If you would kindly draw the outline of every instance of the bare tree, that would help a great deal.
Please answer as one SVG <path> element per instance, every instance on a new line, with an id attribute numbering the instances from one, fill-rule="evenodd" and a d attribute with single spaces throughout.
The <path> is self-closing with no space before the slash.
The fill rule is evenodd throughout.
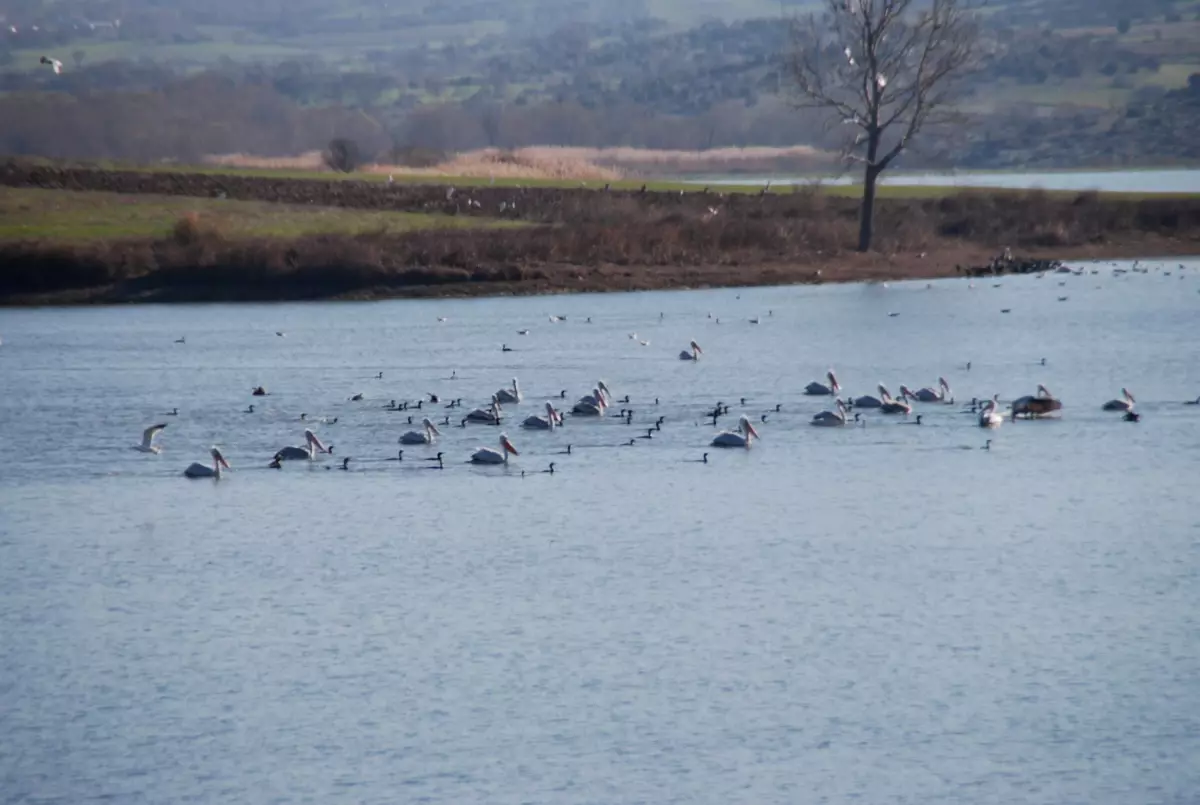
<path id="1" fill-rule="evenodd" d="M 824 10 L 795 21 L 789 66 L 799 108 L 824 110 L 832 124 L 849 132 L 842 140 L 842 159 L 865 166 L 858 249 L 865 252 L 871 247 L 877 179 L 924 128 L 953 118 L 952 95 L 958 80 L 977 63 L 978 26 L 974 11 L 981 0 L 823 0 Z"/>

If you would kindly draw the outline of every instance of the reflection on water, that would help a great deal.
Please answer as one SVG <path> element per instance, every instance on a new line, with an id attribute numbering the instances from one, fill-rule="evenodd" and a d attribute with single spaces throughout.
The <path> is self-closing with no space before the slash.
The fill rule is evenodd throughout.
<path id="1" fill-rule="evenodd" d="M 884 173 L 880 183 L 904 186 L 978 187 L 1058 190 L 1067 191 L 1098 191 L 1144 193 L 1200 193 L 1200 169 L 1162 169 L 1127 171 L 1074 171 L 1023 173 L 1017 172 L 948 172 Z M 861 183 L 861 175 L 854 173 L 843 176 L 822 178 L 806 177 L 774 177 L 706 179 L 702 183 L 714 185 L 756 185 L 770 182 L 774 185 L 818 183 L 840 185 Z"/>
<path id="2" fill-rule="evenodd" d="M 7 457 L 0 465 L 0 767 L 7 799 L 76 802 L 101 796 L 121 802 L 847 802 L 1186 802 L 1200 787 L 1200 657 L 1196 639 L 1198 515 L 1190 500 L 1200 458 L 1200 377 L 1200 262 L 1130 272 L 943 282 L 478 300 L 10 311 L 0 312 L 0 421 Z M 1066 402 L 1062 419 L 980 430 L 958 405 L 919 405 L 921 427 L 869 413 L 866 428 L 820 429 L 807 422 L 831 401 L 799 393 L 832 367 L 850 395 L 948 381 L 957 399 L 1030 394 L 1041 381 Z M 505 468 L 466 465 L 473 447 L 496 442 L 496 427 L 458 427 L 452 398 L 477 406 L 516 376 L 525 395 L 520 418 L 567 390 L 569 403 L 603 378 L 635 419 L 571 420 L 554 434 L 504 427 L 521 453 Z M 720 400 L 752 418 L 763 437 L 751 450 L 717 451 L 702 413 Z M 306 424 L 335 447 L 333 458 L 266 469 L 276 448 L 302 442 Z M 398 447 L 397 438 L 432 409 L 452 421 L 435 447 Z M 219 484 L 180 476 L 218 443 L 234 469 Z M 1138 425 L 1099 409 L 1125 386 L 1138 398 Z M 158 457 L 130 449 L 153 421 L 167 422 Z M 418 413 L 385 411 L 390 400 L 429 400 Z M 704 349 L 698 362 L 677 359 L 692 338 Z M 444 451 L 447 469 L 419 460 Z M 661 415 L 654 439 L 635 438 Z M 324 470 L 352 455 L 351 471 Z"/>

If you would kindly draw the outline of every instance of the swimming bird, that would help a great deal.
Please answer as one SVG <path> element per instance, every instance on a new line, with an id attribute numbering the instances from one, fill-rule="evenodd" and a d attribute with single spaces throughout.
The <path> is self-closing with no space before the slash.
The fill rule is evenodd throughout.
<path id="1" fill-rule="evenodd" d="M 832 369 L 827 372 L 826 378 L 829 382 L 829 386 L 816 381 L 811 382 L 805 387 L 804 394 L 810 396 L 832 396 L 837 394 L 841 388 Z"/>
<path id="2" fill-rule="evenodd" d="M 556 464 L 551 461 L 547 469 L 542 471 L 545 474 L 555 474 L 555 468 Z"/>
<path id="3" fill-rule="evenodd" d="M 255 406 L 252 404 L 250 404 L 244 413 L 251 414 L 255 413 Z"/>
<path id="4" fill-rule="evenodd" d="M 750 448 L 752 439 L 760 437 L 758 433 L 751 423 L 748 417 L 743 415 L 739 420 L 738 429 L 734 431 L 724 431 L 717 434 L 711 442 L 711 446 L 718 447 L 741 447 Z"/>
<path id="5" fill-rule="evenodd" d="M 560 423 L 560 416 L 551 403 L 545 402 L 545 416 L 530 416 L 523 421 L 522 427 L 527 429 L 552 430 Z"/>
<path id="6" fill-rule="evenodd" d="M 185 344 L 186 342 L 186 337 L 181 337 L 175 340 L 174 343 L 181 344 Z"/>
<path id="7" fill-rule="evenodd" d="M 985 445 L 980 448 L 981 449 L 990 451 L 992 442 L 990 439 L 985 442 Z"/>
<path id="8" fill-rule="evenodd" d="M 167 416 L 178 416 L 178 408 L 177 407 L 168 412 L 166 412 L 162 415 Z"/>
<path id="9" fill-rule="evenodd" d="M 161 448 L 154 443 L 157 436 L 168 425 L 164 423 L 150 426 L 144 430 L 141 443 L 133 448 L 141 452 L 145 453 L 160 454 Z"/>
<path id="10" fill-rule="evenodd" d="M 332 453 L 331 447 L 326 447 L 311 430 L 305 429 L 304 434 L 306 443 L 305 447 L 289 446 L 283 448 L 276 453 L 277 459 L 282 461 L 289 460 L 313 460 L 318 453 Z"/>
<path id="11" fill-rule="evenodd" d="M 511 388 L 498 390 L 494 396 L 497 402 L 502 403 L 520 403 L 522 398 L 517 379 L 513 377 Z"/>
<path id="12" fill-rule="evenodd" d="M 422 430 L 418 431 L 414 430 L 406 432 L 400 436 L 399 443 L 408 445 L 423 444 L 432 444 L 440 433 L 432 421 L 428 418 L 424 418 L 422 424 Z"/>
<path id="13" fill-rule="evenodd" d="M 481 408 L 477 408 L 469 412 L 466 416 L 464 422 L 471 422 L 489 424 L 499 424 L 502 412 L 497 401 L 493 398 L 491 405 L 486 409 Z"/>
<path id="14" fill-rule="evenodd" d="M 1188 405 L 1200 405 L 1200 395 L 1194 400 L 1185 401 L 1183 404 Z"/>
<path id="15" fill-rule="evenodd" d="M 690 351 L 686 350 L 679 352 L 679 360 L 692 361 L 696 361 L 702 353 L 702 350 L 695 340 L 690 341 Z"/>
<path id="16" fill-rule="evenodd" d="M 252 391 L 252 396 L 266 396 L 267 394 L 265 387 L 261 386 L 256 386 Z"/>
<path id="17" fill-rule="evenodd" d="M 573 414 L 585 416 L 599 416 L 603 414 L 608 405 L 606 396 L 599 384 L 591 394 L 582 398 L 573 406 L 572 411 Z"/>
<path id="18" fill-rule="evenodd" d="M 836 400 L 836 411 L 823 411 L 814 416 L 810 424 L 814 426 L 831 427 L 838 427 L 845 426 L 847 422 L 847 409 L 840 398 Z"/>
<path id="19" fill-rule="evenodd" d="M 1121 388 L 1122 399 L 1114 399 L 1107 402 L 1102 406 L 1102 410 L 1107 411 L 1132 411 L 1136 402 L 1134 398 L 1126 388 Z"/>
<path id="20" fill-rule="evenodd" d="M 1124 421 L 1135 422 L 1140 421 L 1140 414 L 1132 410 L 1128 410 L 1123 416 Z"/>
<path id="21" fill-rule="evenodd" d="M 908 402 L 907 388 L 901 385 L 901 399 L 896 399 L 891 397 L 886 388 L 880 387 L 880 391 L 884 395 L 880 409 L 882 413 L 890 415 L 898 414 L 902 414 L 906 416 L 912 411 L 912 407 Z"/>
<path id="22" fill-rule="evenodd" d="M 482 447 L 477 449 L 471 458 L 471 463 L 494 464 L 507 464 L 509 454 L 520 455 L 506 435 L 502 433 L 499 438 L 500 449 Z"/>
<path id="23" fill-rule="evenodd" d="M 512 349 L 505 344 L 502 344 L 502 352 L 509 352 L 513 351 Z"/>
<path id="24" fill-rule="evenodd" d="M 909 422 L 905 422 L 899 423 L 903 425 L 916 426 L 921 426 L 923 423 L 922 419 L 923 415 L 918 414 L 915 419 L 915 421 Z"/>
<path id="25" fill-rule="evenodd" d="M 920 389 L 915 392 L 907 391 L 906 387 L 902 386 L 901 391 L 909 396 L 918 401 L 928 403 L 945 401 L 950 394 L 950 389 L 948 384 L 944 377 L 938 377 L 938 391 L 928 387 Z"/>
<path id="26" fill-rule="evenodd" d="M 858 408 L 877 409 L 882 407 L 885 400 L 890 399 L 890 394 L 886 388 L 881 383 L 877 387 L 880 396 L 878 398 L 873 396 L 867 395 L 852 399 L 852 403 L 853 407 Z"/>
<path id="27" fill-rule="evenodd" d="M 227 469 L 231 469 L 218 447 L 214 446 L 210 451 L 213 461 L 212 467 L 196 462 L 193 463 L 185 469 L 184 476 L 190 478 L 211 478 L 220 479 L 222 468 Z"/>
<path id="28" fill-rule="evenodd" d="M 1003 422 L 1003 415 L 998 409 L 998 399 L 994 398 L 986 403 L 980 413 L 978 419 L 978 423 L 980 427 L 991 428 L 999 427 Z"/>
<path id="29" fill-rule="evenodd" d="M 1019 398 L 1012 403 L 1012 415 L 1014 419 L 1020 415 L 1024 415 L 1028 418 L 1040 417 L 1062 409 L 1062 402 L 1055 399 L 1044 385 L 1039 384 L 1036 395 L 1030 396 L 1024 396 Z"/>

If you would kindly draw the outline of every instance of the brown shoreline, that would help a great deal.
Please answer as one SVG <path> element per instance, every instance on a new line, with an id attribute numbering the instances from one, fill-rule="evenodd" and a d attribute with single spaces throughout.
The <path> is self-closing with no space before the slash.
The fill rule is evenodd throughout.
<path id="1" fill-rule="evenodd" d="M 703 265 L 683 267 L 599 265 L 583 267 L 570 265 L 542 266 L 537 279 L 400 286 L 369 286 L 338 293 L 322 293 L 299 285 L 289 290 L 276 288 L 264 293 L 234 293 L 226 286 L 188 286 L 147 289 L 122 283 L 31 294 L 0 296 L 0 307 L 78 306 L 148 304 L 259 303 L 309 301 L 379 301 L 389 299 L 456 298 L 548 295 L 574 293 L 613 293 L 720 288 L 967 278 L 960 266 L 986 264 L 995 254 L 984 247 L 965 247 L 911 255 L 846 254 L 805 264 L 765 263 L 739 266 Z M 1088 261 L 1200 257 L 1200 242 L 1150 238 L 1138 242 L 1021 253 L 1021 257 L 1034 260 Z"/>
<path id="2" fill-rule="evenodd" d="M 450 189 L 445 186 L 387 185 L 339 180 L 301 180 L 36 167 L 10 162 L 0 166 L 0 184 L 73 190 L 212 197 L 210 193 L 231 191 L 228 197 L 342 208 L 411 211 L 513 218 L 529 225 L 522 227 L 240 239 L 230 239 L 189 215 L 167 237 L 67 244 L 46 240 L 0 243 L 0 306 L 279 301 L 523 295 L 945 278 L 985 266 L 1006 249 L 1022 259 L 1067 260 L 1200 256 L 1200 198 L 1110 198 L 1091 193 L 1057 196 L 1041 192 L 961 192 L 933 198 L 881 199 L 877 205 L 876 252 L 855 253 L 857 202 L 812 190 L 774 195 L 497 187 Z"/>

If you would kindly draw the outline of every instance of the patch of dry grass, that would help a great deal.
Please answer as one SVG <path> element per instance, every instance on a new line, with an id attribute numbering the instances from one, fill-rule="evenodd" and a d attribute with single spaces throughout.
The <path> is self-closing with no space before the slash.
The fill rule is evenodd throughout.
<path id="1" fill-rule="evenodd" d="M 631 175 L 644 176 L 735 173 L 768 173 L 828 170 L 836 163 L 832 154 L 809 146 L 720 148 L 694 151 L 634 148 L 630 147 L 594 148 L 558 146 L 532 146 L 513 150 L 491 148 L 460 153 L 432 166 L 414 167 L 379 163 L 363 166 L 363 172 L 401 177 L 422 176 L 426 177 L 596 181 L 616 181 Z M 207 165 L 243 169 L 330 172 L 319 151 L 286 157 L 261 157 L 245 154 L 212 155 L 204 160 Z"/>

